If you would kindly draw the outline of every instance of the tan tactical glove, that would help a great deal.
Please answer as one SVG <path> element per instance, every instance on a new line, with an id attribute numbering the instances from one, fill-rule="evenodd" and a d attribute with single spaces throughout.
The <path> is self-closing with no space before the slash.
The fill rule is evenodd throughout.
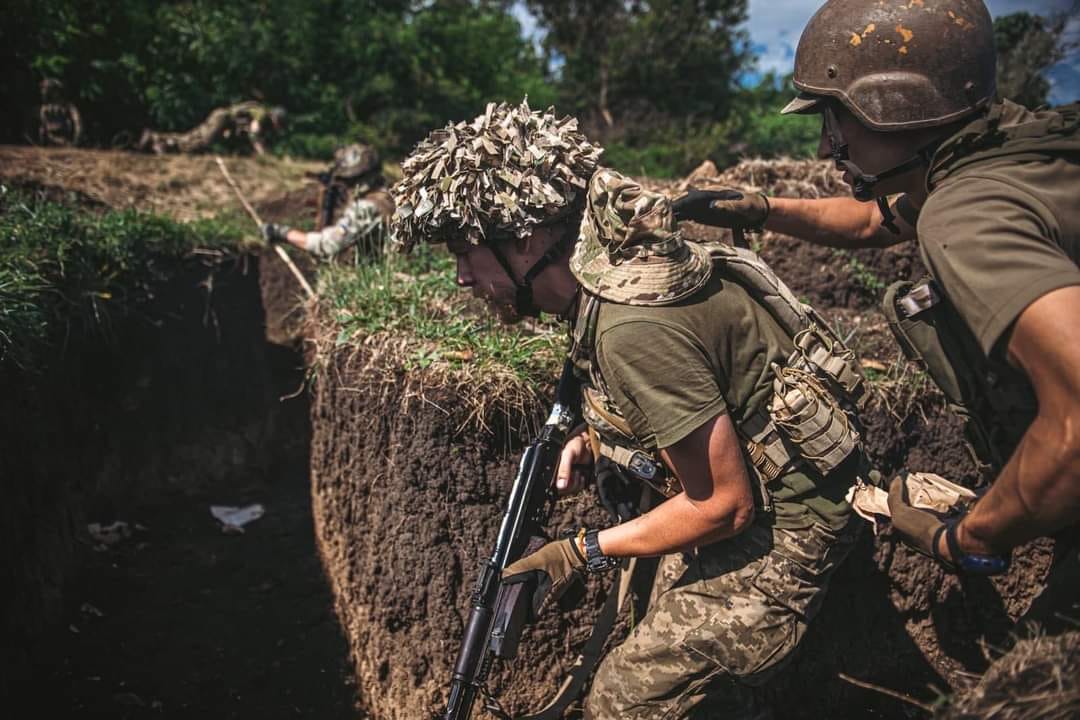
<path id="1" fill-rule="evenodd" d="M 888 497 L 888 507 L 894 528 L 906 537 L 915 548 L 936 559 L 942 560 L 937 550 L 937 541 L 945 529 L 945 524 L 939 515 L 929 510 L 915 508 L 911 503 L 905 478 L 898 476 L 891 481 Z"/>
<path id="2" fill-rule="evenodd" d="M 746 193 L 733 189 L 702 190 L 691 188 L 687 193 L 672 203 L 672 209 L 676 220 L 682 221 L 687 220 L 718 227 L 759 230 L 762 228 L 768 216 L 770 208 L 767 197 L 761 192 Z"/>
<path id="3" fill-rule="evenodd" d="M 570 582 L 584 567 L 585 562 L 572 537 L 548 543 L 535 552 L 513 563 L 503 571 L 502 577 L 504 584 L 525 583 L 534 583 L 533 602 L 534 613 L 538 614 L 550 600 L 558 600 Z"/>

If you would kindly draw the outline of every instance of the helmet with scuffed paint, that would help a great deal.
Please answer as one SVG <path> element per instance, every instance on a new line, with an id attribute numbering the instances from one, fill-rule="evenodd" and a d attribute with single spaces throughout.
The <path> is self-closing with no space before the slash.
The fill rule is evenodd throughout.
<path id="1" fill-rule="evenodd" d="M 996 58 L 991 17 L 982 0 L 829 0 L 815 13 L 801 35 L 796 53 L 793 81 L 800 94 L 782 112 L 808 113 L 819 112 L 823 99 L 832 98 L 844 105 L 861 123 L 876 131 L 906 130 L 948 124 L 985 108 L 996 95 Z"/>

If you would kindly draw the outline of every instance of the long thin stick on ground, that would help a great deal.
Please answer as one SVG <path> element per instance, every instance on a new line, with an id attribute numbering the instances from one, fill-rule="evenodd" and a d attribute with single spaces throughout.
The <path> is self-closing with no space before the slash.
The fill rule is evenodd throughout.
<path id="1" fill-rule="evenodd" d="M 856 679 L 844 673 L 838 673 L 838 677 L 845 681 L 865 689 L 884 694 L 912 705 L 919 708 L 929 714 L 933 714 L 934 708 L 930 705 L 914 698 L 909 695 L 868 682 Z"/>
<path id="2" fill-rule="evenodd" d="M 221 157 L 215 155 L 215 160 L 221 172 L 244 208 L 261 230 L 262 221 L 255 209 L 251 206 L 230 174 L 224 162 Z M 280 258 L 284 262 L 310 298 L 315 296 L 315 292 L 283 247 L 275 243 L 274 248 Z"/>

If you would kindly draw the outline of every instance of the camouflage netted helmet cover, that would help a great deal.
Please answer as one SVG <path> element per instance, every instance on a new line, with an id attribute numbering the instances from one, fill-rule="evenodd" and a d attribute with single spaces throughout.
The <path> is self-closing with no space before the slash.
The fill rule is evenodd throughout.
<path id="1" fill-rule="evenodd" d="M 379 156 L 376 150 L 370 146 L 358 143 L 354 143 L 337 149 L 334 154 L 334 166 L 333 171 L 335 176 L 342 179 L 348 179 L 357 178 L 380 169 L 380 163 Z"/>
<path id="2" fill-rule="evenodd" d="M 576 118 L 556 117 L 553 107 L 542 113 L 530 110 L 526 101 L 519 105 L 489 104 L 485 112 L 472 121 L 453 124 L 436 131 L 420 142 L 402 165 L 403 178 L 390 190 L 397 208 L 392 223 L 396 249 L 407 253 L 418 242 L 443 242 L 454 237 L 479 245 L 497 236 L 527 237 L 536 226 L 561 218 L 576 208 L 597 165 L 601 149 L 591 144 L 577 128 Z"/>
<path id="3" fill-rule="evenodd" d="M 607 300 L 632 305 L 664 305 L 692 294 L 706 283 L 713 269 L 709 252 L 698 244 L 685 241 L 675 226 L 670 200 L 665 195 L 645 190 L 636 182 L 608 169 L 598 170 L 589 183 L 586 210 L 582 221 L 580 237 L 570 261 L 570 269 L 586 290 Z"/>

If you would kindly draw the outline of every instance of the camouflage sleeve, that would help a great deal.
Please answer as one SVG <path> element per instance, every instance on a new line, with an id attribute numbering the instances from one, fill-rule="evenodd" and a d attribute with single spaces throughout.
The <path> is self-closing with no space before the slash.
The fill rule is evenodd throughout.
<path id="1" fill-rule="evenodd" d="M 660 449 L 671 447 L 716 416 L 727 412 L 727 407 L 715 373 L 700 342 L 683 328 L 660 321 L 637 320 L 618 324 L 607 329 L 597 340 L 597 359 L 613 400 L 640 441 Z"/>
<path id="2" fill-rule="evenodd" d="M 350 246 L 359 245 L 366 255 L 382 249 L 385 241 L 385 224 L 377 206 L 366 199 L 358 199 L 347 208 L 343 216 L 336 224 L 321 231 L 308 233 L 305 248 L 309 253 L 324 259 L 329 259 Z"/>

